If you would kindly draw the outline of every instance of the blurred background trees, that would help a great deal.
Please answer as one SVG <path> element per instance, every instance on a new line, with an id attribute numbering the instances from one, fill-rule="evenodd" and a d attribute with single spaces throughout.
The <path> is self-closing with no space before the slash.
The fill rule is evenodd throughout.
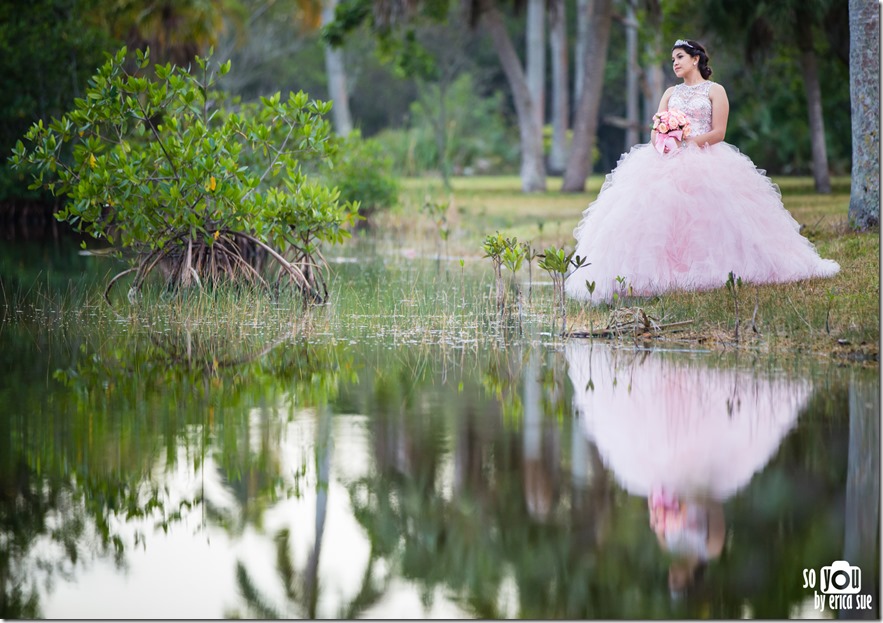
<path id="1" fill-rule="evenodd" d="M 849 174 L 853 155 L 850 113 L 850 1 L 776 2 L 766 0 L 226 0 L 16 0 L 0 6 L 0 147 L 5 154 L 33 121 L 58 116 L 70 108 L 103 58 L 124 43 L 131 49 L 150 47 L 154 58 L 184 65 L 213 46 L 217 60 L 232 59 L 233 68 L 221 87 L 248 102 L 277 91 L 304 90 L 312 97 L 335 100 L 332 120 L 339 135 L 357 128 L 365 139 L 374 137 L 401 175 L 521 174 L 524 190 L 546 190 L 546 173 L 564 174 L 564 190 L 582 191 L 588 174 L 609 172 L 625 149 L 648 138 L 647 123 L 664 88 L 677 82 L 669 67 L 670 41 L 686 36 L 706 43 L 717 80 L 727 87 L 732 107 L 727 139 L 773 175 L 814 175 L 819 193 L 830 189 L 829 175 Z M 0 163 L 0 213 L 30 196 L 22 177 L 12 174 L 4 158 Z"/>

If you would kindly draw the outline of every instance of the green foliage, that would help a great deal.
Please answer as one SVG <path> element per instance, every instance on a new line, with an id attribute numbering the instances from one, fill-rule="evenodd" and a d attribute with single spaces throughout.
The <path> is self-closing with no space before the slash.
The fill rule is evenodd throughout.
<path id="1" fill-rule="evenodd" d="M 35 120 L 60 115 L 70 107 L 94 68 L 102 62 L 102 51 L 113 45 L 110 36 L 92 18 L 99 0 L 33 0 L 24 8 L 19 2 L 0 2 L 0 113 L 0 196 L 0 200 L 38 197 L 44 194 L 27 190 L 26 173 L 12 171 L 5 161 L 9 151 Z"/>
<path id="2" fill-rule="evenodd" d="M 340 201 L 349 202 L 359 205 L 359 215 L 366 218 L 379 211 L 391 208 L 398 203 L 399 188 L 398 179 L 394 176 L 392 158 L 384 152 L 382 145 L 376 139 L 364 139 L 359 131 L 354 131 L 348 137 L 340 140 L 333 163 L 327 174 L 330 185 L 336 186 L 340 193 Z"/>
<path id="3" fill-rule="evenodd" d="M 450 4 L 449 0 L 436 0 L 413 5 L 416 10 L 409 23 L 395 23 L 394 11 L 375 10 L 374 0 L 343 0 L 336 6 L 334 20 L 323 28 L 322 37 L 327 44 L 337 47 L 341 46 L 348 35 L 364 24 L 369 24 L 378 39 L 378 55 L 383 62 L 394 67 L 394 71 L 401 77 L 414 77 L 433 78 L 437 72 L 437 66 L 433 57 L 418 39 L 414 24 L 422 21 L 431 22 L 441 22 L 447 18 Z"/>
<path id="4" fill-rule="evenodd" d="M 523 262 L 526 257 L 524 247 L 518 244 L 516 239 L 513 244 L 507 247 L 502 254 L 502 264 L 514 274 L 520 269 Z"/>
<path id="5" fill-rule="evenodd" d="M 576 255 L 576 250 L 566 253 L 565 249 L 552 246 L 546 249 L 543 254 L 539 254 L 540 260 L 538 266 L 546 271 L 552 279 L 554 292 L 554 298 L 558 305 L 562 319 L 562 334 L 566 333 L 567 322 L 566 317 L 566 306 L 564 284 L 565 277 L 571 268 L 577 269 L 588 264 L 586 258 Z M 594 282 L 590 290 L 594 291 Z"/>
<path id="6" fill-rule="evenodd" d="M 224 97 L 212 91 L 217 77 L 230 71 L 230 61 L 216 67 L 209 59 L 197 58 L 198 69 L 192 73 L 168 64 L 154 66 L 155 79 L 125 70 L 125 47 L 108 60 L 90 82 L 85 98 L 77 99 L 74 110 L 46 124 L 39 120 L 27 133 L 28 148 L 19 140 L 11 159 L 14 167 L 34 166 L 34 188 L 44 187 L 69 200 L 56 216 L 87 233 L 138 253 L 141 281 L 160 258 L 174 258 L 183 262 L 177 273 L 182 285 L 188 285 L 192 273 L 231 276 L 245 270 L 241 237 L 272 255 L 296 285 L 316 296 L 325 283 L 315 273 L 317 245 L 321 242 L 340 243 L 348 234 L 345 226 L 351 221 L 353 205 L 339 203 L 338 191 L 306 178 L 300 162 L 334 157 L 329 123 L 323 118 L 331 104 L 310 99 L 302 91 L 283 100 L 279 93 L 261 99 L 261 105 L 233 110 L 215 106 Z M 205 263 L 192 268 L 194 246 L 209 253 Z M 137 51 L 137 66 L 142 70 L 149 66 L 149 54 Z M 290 265 L 283 257 L 284 252 L 294 259 Z M 72 145 L 69 158 L 65 146 Z"/>
<path id="7" fill-rule="evenodd" d="M 443 91 L 439 84 L 429 83 L 422 86 L 418 99 L 410 107 L 410 127 L 406 129 L 386 130 L 377 136 L 391 155 L 397 169 L 405 175 L 416 175 L 447 170 L 455 174 L 468 173 L 497 173 L 513 170 L 518 160 L 518 142 L 504 116 L 504 103 L 502 94 L 498 92 L 486 97 L 480 96 L 474 78 L 469 74 L 461 74 Z"/>
<path id="8" fill-rule="evenodd" d="M 434 201 L 426 200 L 421 207 L 421 211 L 427 214 L 433 222 L 437 229 L 439 236 L 442 241 L 446 241 L 449 235 L 450 231 L 447 214 L 450 206 L 450 202 L 440 201 Z"/>

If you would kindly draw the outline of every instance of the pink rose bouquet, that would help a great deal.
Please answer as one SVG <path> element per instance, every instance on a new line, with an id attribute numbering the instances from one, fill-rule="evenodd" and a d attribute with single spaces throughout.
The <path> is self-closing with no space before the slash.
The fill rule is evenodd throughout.
<path id="1" fill-rule="evenodd" d="M 653 116 L 652 125 L 652 129 L 657 132 L 655 148 L 662 154 L 674 150 L 677 146 L 676 140 L 684 140 L 690 135 L 691 130 L 689 121 L 684 113 L 678 110 L 670 109 L 670 110 L 659 112 Z"/>

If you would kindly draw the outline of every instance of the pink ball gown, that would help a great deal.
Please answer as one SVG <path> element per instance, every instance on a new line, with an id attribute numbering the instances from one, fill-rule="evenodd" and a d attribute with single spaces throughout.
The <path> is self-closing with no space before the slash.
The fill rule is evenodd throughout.
<path id="1" fill-rule="evenodd" d="M 700 290 L 723 287 L 730 272 L 750 283 L 779 283 L 833 275 L 841 269 L 835 261 L 820 258 L 814 246 L 799 233 L 799 225 L 783 206 L 779 188 L 735 147 L 723 142 L 702 148 L 693 145 L 661 155 L 651 144 L 637 145 L 624 155 L 603 185 L 596 201 L 589 206 L 575 230 L 576 254 L 591 263 L 570 273 L 564 285 L 568 296 L 597 303 L 611 300 L 614 293 L 626 294 L 630 285 L 634 295 L 651 295 L 678 289 Z M 678 85 L 669 99 L 669 108 L 680 110 L 688 116 L 694 137 L 711 131 L 712 106 L 709 94 L 712 82 L 706 81 L 694 86 Z M 595 282 L 595 291 L 591 296 L 586 282 Z"/>
<path id="2" fill-rule="evenodd" d="M 773 459 L 812 395 L 812 383 L 773 372 L 711 366 L 701 360 L 657 352 L 634 352 L 610 349 L 581 341 L 568 341 L 565 347 L 568 371 L 574 390 L 573 399 L 585 435 L 596 445 L 599 455 L 620 486 L 632 495 L 646 497 L 662 491 L 684 498 L 703 497 L 723 501 L 738 493 Z"/>

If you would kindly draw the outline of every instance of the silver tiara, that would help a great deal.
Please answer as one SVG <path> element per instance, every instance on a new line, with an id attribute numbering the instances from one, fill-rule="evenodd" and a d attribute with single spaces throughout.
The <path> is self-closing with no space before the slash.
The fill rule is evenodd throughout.
<path id="1" fill-rule="evenodd" d="M 682 39 L 679 39 L 674 43 L 673 48 L 681 46 L 685 46 L 691 48 L 692 50 L 693 46 L 687 41 Z"/>

